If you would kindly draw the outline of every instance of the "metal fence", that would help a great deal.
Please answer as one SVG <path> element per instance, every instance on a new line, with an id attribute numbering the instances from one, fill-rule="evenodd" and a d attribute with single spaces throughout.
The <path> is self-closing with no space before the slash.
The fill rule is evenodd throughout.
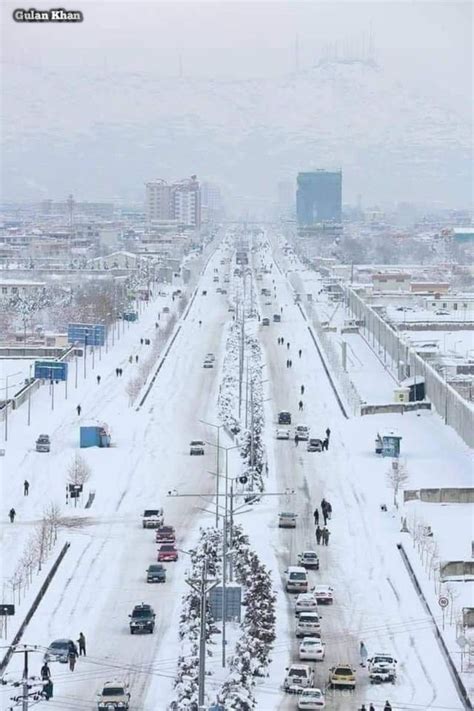
<path id="1" fill-rule="evenodd" d="M 468 403 L 424 360 L 408 345 L 397 331 L 380 317 L 372 307 L 365 303 L 351 287 L 345 287 L 344 292 L 346 305 L 352 312 L 356 319 L 363 322 L 366 338 L 378 352 L 380 357 L 387 364 L 391 365 L 395 368 L 399 378 L 404 375 L 411 377 L 416 385 L 417 380 L 424 380 L 426 397 L 430 400 L 437 412 L 443 417 L 445 424 L 451 425 L 469 447 L 474 447 L 474 411 Z"/>

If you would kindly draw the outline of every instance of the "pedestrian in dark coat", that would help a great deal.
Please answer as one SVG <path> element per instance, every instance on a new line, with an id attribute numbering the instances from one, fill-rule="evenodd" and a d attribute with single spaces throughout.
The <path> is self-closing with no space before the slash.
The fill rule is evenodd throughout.
<path id="1" fill-rule="evenodd" d="M 332 504 L 331 506 L 330 502 L 327 502 L 326 508 L 327 518 L 330 519 L 332 515 Z"/>
<path id="2" fill-rule="evenodd" d="M 99 375 L 97 375 L 97 384 L 99 385 L 101 381 L 101 376 Z"/>
<path id="3" fill-rule="evenodd" d="M 304 385 L 301 385 L 300 391 L 303 396 L 305 390 Z"/>
<path id="4" fill-rule="evenodd" d="M 323 518 L 324 522 L 324 525 L 326 525 L 328 518 L 328 512 L 326 506 L 322 511 Z"/>
<path id="5" fill-rule="evenodd" d="M 322 541 L 323 545 L 327 546 L 329 542 L 329 539 L 330 533 L 326 526 L 327 525 L 325 525 L 322 530 Z"/>
<path id="6" fill-rule="evenodd" d="M 68 657 L 69 667 L 71 671 L 74 671 L 76 660 L 78 656 L 78 652 L 76 646 L 72 641 L 69 646 Z"/>
<path id="7" fill-rule="evenodd" d="M 80 404 L 76 407 L 77 413 L 77 415 L 80 416 L 81 412 L 82 409 Z"/>
<path id="8" fill-rule="evenodd" d="M 138 363 L 139 357 L 137 354 L 135 357 L 135 362 Z"/>
<path id="9" fill-rule="evenodd" d="M 289 362 L 289 366 L 291 369 L 292 365 L 292 361 L 290 358 Z"/>
<path id="10" fill-rule="evenodd" d="M 385 703 L 385 705 L 383 711 L 391 711 L 392 709 L 390 702 L 387 700 Z"/>
<path id="11" fill-rule="evenodd" d="M 299 358 L 301 358 L 302 352 L 301 348 L 298 352 Z"/>
<path id="12" fill-rule="evenodd" d="M 79 655 L 82 656 L 82 655 L 86 656 L 86 640 L 84 634 L 81 632 L 77 641 L 79 648 Z"/>
<path id="13" fill-rule="evenodd" d="M 316 541 L 318 545 L 320 545 L 322 534 L 322 529 L 317 525 L 315 533 L 316 537 Z"/>
<path id="14" fill-rule="evenodd" d="M 322 442 L 322 451 L 327 451 L 328 449 L 329 441 L 326 437 Z"/>
<path id="15" fill-rule="evenodd" d="M 16 512 L 14 508 L 11 508 L 9 512 L 9 514 L 10 522 L 13 523 L 16 515 Z"/>
<path id="16" fill-rule="evenodd" d="M 302 411 L 304 406 L 303 407 L 303 403 L 300 399 L 299 404 L 299 411 Z"/>
<path id="17" fill-rule="evenodd" d="M 41 668 L 40 673 L 41 674 L 41 678 L 43 681 L 47 681 L 51 678 L 51 674 L 50 669 L 46 661 Z"/>
<path id="18" fill-rule="evenodd" d="M 119 370 L 120 378 L 123 374 L 123 370 L 121 367 Z"/>
<path id="19" fill-rule="evenodd" d="M 116 375 L 117 378 L 119 375 L 119 368 L 117 368 L 115 369 Z"/>
<path id="20" fill-rule="evenodd" d="M 319 512 L 318 508 L 316 508 L 313 515 L 314 515 L 314 522 L 317 527 L 319 524 Z"/>
<path id="21" fill-rule="evenodd" d="M 321 507 L 323 514 L 327 506 L 327 502 L 324 497 L 321 501 L 320 507 Z"/>
<path id="22" fill-rule="evenodd" d="M 295 446 L 297 447 L 298 445 L 299 439 L 297 434 L 295 434 L 294 437 Z"/>
<path id="23" fill-rule="evenodd" d="M 369 711 L 375 711 L 375 708 L 373 704 L 371 703 L 369 707 Z"/>
<path id="24" fill-rule="evenodd" d="M 25 479 L 24 484 L 24 496 L 28 496 L 29 494 L 29 485 L 30 487 L 28 480 Z"/>
<path id="25" fill-rule="evenodd" d="M 326 436 L 329 442 L 331 431 L 328 426 L 325 432 Z"/>
<path id="26" fill-rule="evenodd" d="M 290 346 L 290 342 L 287 342 L 287 348 L 289 351 Z"/>
<path id="27" fill-rule="evenodd" d="M 144 341 L 144 340 L 142 337 L 140 340 L 140 344 L 143 345 Z"/>

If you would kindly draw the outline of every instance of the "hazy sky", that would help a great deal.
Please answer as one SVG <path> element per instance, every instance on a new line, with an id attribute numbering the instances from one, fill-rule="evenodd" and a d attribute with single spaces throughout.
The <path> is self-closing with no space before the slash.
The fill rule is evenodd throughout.
<path id="1" fill-rule="evenodd" d="M 298 37 L 300 68 L 310 67 L 320 54 L 325 43 L 343 40 L 371 30 L 379 60 L 402 71 L 434 81 L 448 79 L 466 86 L 470 75 L 472 32 L 472 8 L 469 2 L 281 2 L 161 2 L 157 0 L 146 2 L 126 2 L 86 0 L 71 0 L 63 5 L 68 9 L 81 9 L 86 17 L 82 25 L 49 24 L 37 25 L 17 24 L 11 20 L 11 9 L 22 5 L 18 2 L 2 3 L 3 60 L 59 66 L 77 65 L 78 59 L 85 64 L 110 65 L 120 69 L 150 70 L 163 75 L 177 73 L 180 53 L 184 73 L 189 76 L 259 76 L 286 72 L 295 66 L 295 41 Z M 49 8 L 56 3 L 38 1 L 32 4 L 38 9 Z"/>

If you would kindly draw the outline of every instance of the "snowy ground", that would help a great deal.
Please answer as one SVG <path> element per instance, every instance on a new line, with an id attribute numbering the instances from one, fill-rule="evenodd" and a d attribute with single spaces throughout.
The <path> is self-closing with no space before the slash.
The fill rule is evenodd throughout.
<path id="1" fill-rule="evenodd" d="M 92 509 L 69 511 L 77 526 L 61 533 L 72 546 L 22 640 L 42 649 L 58 636 L 75 639 L 82 630 L 88 641 L 88 657 L 80 659 L 74 673 L 59 665 L 54 665 L 55 699 L 51 709 L 94 709 L 95 694 L 106 679 L 123 676 L 131 683 L 132 711 L 164 711 L 170 698 L 178 651 L 178 618 L 188 562 L 184 553 L 176 564 L 169 564 L 167 585 L 151 587 L 144 582 L 145 569 L 157 553 L 153 532 L 141 529 L 141 510 L 154 504 L 165 506 L 166 522 L 177 527 L 179 548 L 186 549 L 194 543 L 199 524 L 212 523 L 212 516 L 201 511 L 207 504 L 198 498 L 166 496 L 171 489 L 181 494 L 210 493 L 214 490 L 215 451 L 209 446 L 205 457 L 188 457 L 188 442 L 195 437 L 215 442 L 215 430 L 199 421 L 216 422 L 216 405 L 226 320 L 230 319 L 226 297 L 216 293 L 212 269 L 222 270 L 219 251 L 210 262 L 196 289 L 196 297 L 142 409 L 130 408 L 124 386 L 136 366 L 127 362 L 130 353 L 142 355 L 138 339 L 153 334 L 157 303 L 150 304 L 138 325 L 132 323 L 115 349 L 93 371 L 103 376 L 99 387 L 91 375 L 51 412 L 46 387 L 35 396 L 33 425 L 27 429 L 24 407 L 14 414 L 2 490 L 4 512 L 0 543 L 5 567 L 1 574 L 7 579 L 35 521 L 40 518 L 44 504 L 56 499 L 63 509 L 67 466 L 78 446 L 78 425 L 104 421 L 110 425 L 114 446 L 109 450 L 82 450 L 94 472 L 88 487 L 97 493 Z M 273 571 L 277 598 L 277 635 L 269 677 L 258 684 L 258 709 L 296 709 L 297 698 L 283 694 L 280 688 L 288 662 L 298 660 L 294 628 L 293 597 L 283 591 L 283 572 L 301 550 L 316 547 L 312 512 L 324 495 L 333 505 L 330 546 L 319 549 L 321 568 L 309 578 L 334 586 L 335 604 L 322 609 L 322 633 L 326 646 L 326 660 L 316 665 L 316 684 L 324 689 L 330 665 L 348 661 L 357 667 L 356 692 L 327 692 L 327 709 L 353 711 L 372 701 L 378 711 L 388 697 L 394 709 L 463 709 L 434 636 L 432 624 L 418 598 L 399 553 L 400 514 L 390 506 L 393 495 L 384 478 L 389 463 L 373 454 L 376 429 L 396 427 L 402 436 L 402 454 L 410 473 L 409 487 L 472 484 L 472 461 L 468 450 L 438 416 L 429 412 L 344 419 L 300 311 L 296 306 L 287 280 L 275 265 L 272 273 L 256 284 L 277 290 L 268 307 L 259 296 L 262 316 L 283 309 L 282 323 L 259 328 L 266 361 L 266 440 L 269 468 L 267 491 L 280 492 L 292 487 L 297 495 L 266 497 L 251 512 L 238 516 L 259 555 Z M 274 434 L 277 411 L 290 409 L 296 422 L 309 424 L 313 436 L 321 436 L 328 425 L 331 430 L 330 450 L 324 453 L 308 453 L 303 443 L 276 440 Z M 395 686 L 370 686 L 365 669 L 358 668 L 358 646 L 363 639 L 369 652 L 388 651 L 399 660 L 399 677 Z M 392 387 L 389 377 L 361 339 L 353 345 L 352 367 L 355 380 L 359 363 L 360 388 L 376 378 L 385 397 Z M 130 637 L 127 616 L 135 603 L 151 602 L 158 616 L 155 635 Z M 51 432 L 53 452 L 43 456 L 31 450 L 38 429 Z M 296 530 L 277 529 L 277 511 L 295 507 L 299 521 Z M 218 655 L 209 668 L 217 673 L 207 682 L 211 699 L 220 677 Z M 215 369 L 204 370 L 201 364 L 207 352 L 216 353 Z M 22 662 L 17 656 L 9 666 L 8 676 L 19 676 Z M 12 689 L 0 686 L 1 708 L 7 708 Z M 13 526 L 7 522 L 6 511 L 14 504 L 19 517 Z M 32 654 L 31 673 L 38 673 L 42 658 Z M 30 497 L 22 497 L 23 478 L 31 481 Z M 280 335 L 290 342 L 290 348 L 276 344 Z M 115 377 L 116 366 L 125 368 L 123 379 Z M 78 401 L 84 408 L 80 419 L 74 410 Z M 298 400 L 304 401 L 304 412 L 298 413 Z M 290 356 L 293 368 L 285 367 Z"/>

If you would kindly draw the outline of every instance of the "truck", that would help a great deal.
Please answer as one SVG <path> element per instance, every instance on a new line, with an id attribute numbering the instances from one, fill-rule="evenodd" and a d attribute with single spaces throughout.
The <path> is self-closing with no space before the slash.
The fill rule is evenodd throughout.
<path id="1" fill-rule="evenodd" d="M 80 426 L 80 447 L 84 448 L 96 446 L 101 448 L 106 447 L 110 447 L 111 438 L 103 426 Z"/>

